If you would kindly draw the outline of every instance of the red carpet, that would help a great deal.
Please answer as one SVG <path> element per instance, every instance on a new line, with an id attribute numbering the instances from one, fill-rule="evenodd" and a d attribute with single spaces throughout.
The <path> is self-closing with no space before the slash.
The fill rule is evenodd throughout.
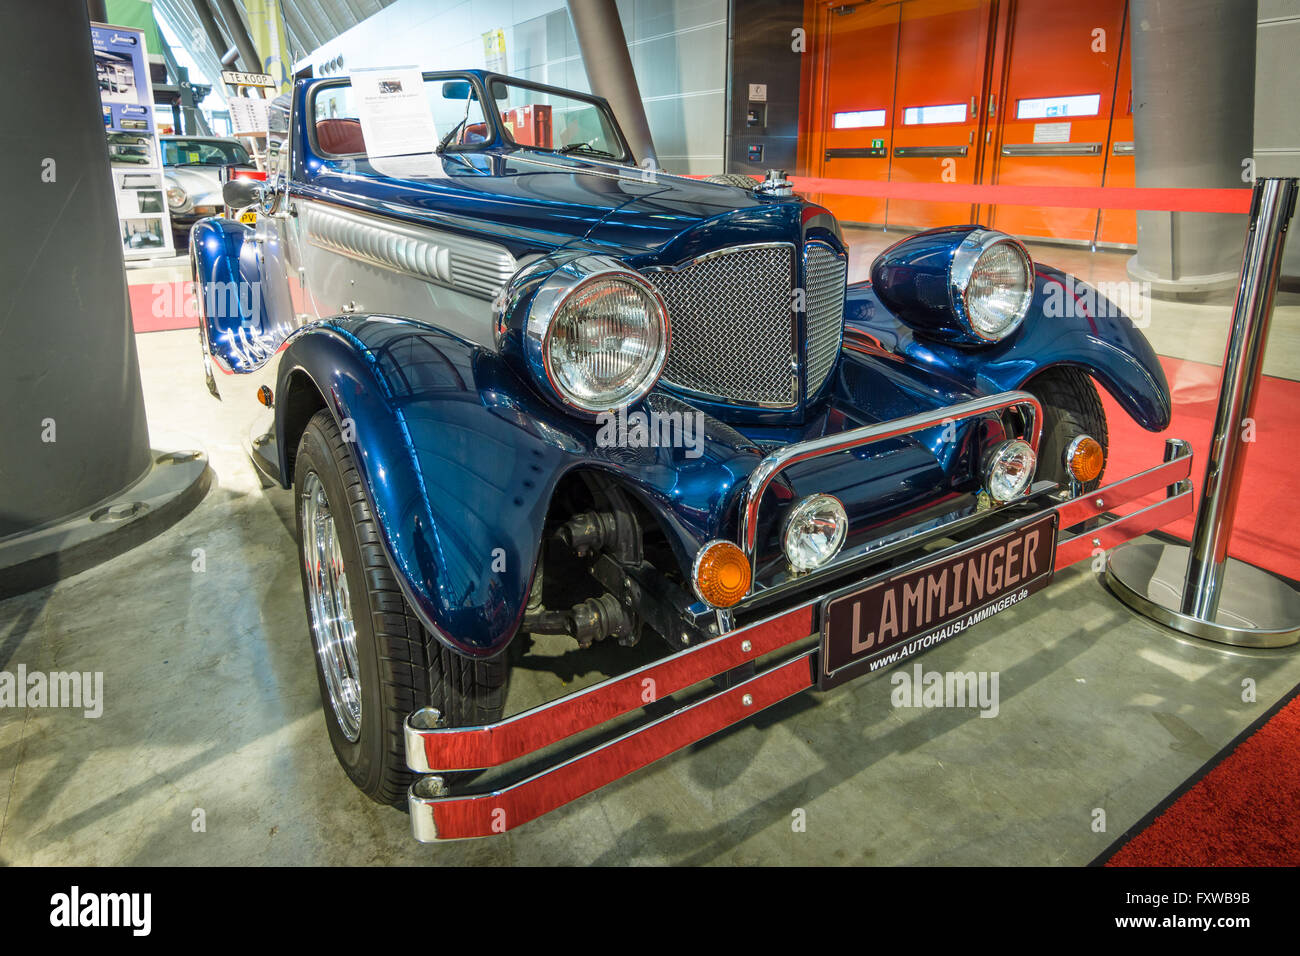
<path id="1" fill-rule="evenodd" d="M 1300 696 L 1293 699 L 1182 795 L 1171 806 L 1108 860 L 1106 866 L 1300 866 L 1300 760 L 1295 759 L 1300 741 Z"/>
<path id="2" fill-rule="evenodd" d="M 1256 413 L 1255 440 L 1247 454 L 1245 475 L 1229 554 L 1297 581 L 1300 577 L 1300 547 L 1296 547 L 1299 528 L 1294 503 L 1300 500 L 1300 470 L 1295 467 L 1294 415 L 1300 408 L 1300 382 L 1266 376 L 1262 381 Z M 1122 411 L 1104 390 L 1100 389 L 1110 428 L 1110 454 L 1106 481 L 1115 480 L 1160 463 L 1165 437 L 1189 440 L 1194 450 L 1192 479 L 1198 502 L 1203 482 L 1221 369 L 1214 365 L 1161 357 L 1173 393 L 1174 409 L 1171 427 L 1162 434 L 1147 433 Z M 1163 529 L 1187 541 L 1191 536 L 1194 519 L 1190 516 Z"/>
<path id="3" fill-rule="evenodd" d="M 139 333 L 191 328 L 198 328 L 197 314 L 188 287 L 190 283 L 182 281 L 165 282 L 145 282 L 128 285 L 134 332 Z"/>

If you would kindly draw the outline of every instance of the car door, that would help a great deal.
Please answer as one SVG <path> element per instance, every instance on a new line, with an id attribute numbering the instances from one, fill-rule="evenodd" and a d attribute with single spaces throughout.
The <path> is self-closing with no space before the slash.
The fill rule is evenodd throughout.
<path id="1" fill-rule="evenodd" d="M 276 99 L 268 110 L 269 123 L 267 184 L 263 201 L 259 208 L 251 242 L 254 252 L 262 302 L 263 333 L 280 339 L 311 317 L 306 305 L 302 287 L 299 237 L 295 213 L 296 208 L 290 194 L 289 98 L 283 96 Z"/>
<path id="2" fill-rule="evenodd" d="M 316 320 L 353 312 L 435 319 L 440 327 L 482 345 L 493 345 L 488 303 L 449 283 L 453 250 L 488 250 L 488 256 L 507 255 L 493 246 L 406 218 L 390 216 L 374 196 L 402 197 L 435 190 L 441 176 L 423 180 L 423 187 L 412 187 L 399 176 L 386 176 L 387 165 L 369 156 L 349 84 L 324 84 L 306 99 L 306 123 L 321 154 L 331 160 L 330 169 L 308 174 L 330 182 L 329 189 L 305 189 L 292 203 L 291 222 L 295 241 L 287 245 L 295 275 L 302 281 L 303 306 Z M 476 97 L 472 104 L 458 97 L 452 104 L 461 116 L 434 115 L 443 134 L 467 127 L 471 130 L 487 122 Z M 430 96 L 440 96 L 447 87 L 471 89 L 459 74 L 425 74 Z M 355 202 L 337 202 L 338 197 L 356 188 Z M 418 160 L 443 169 L 442 157 Z"/>

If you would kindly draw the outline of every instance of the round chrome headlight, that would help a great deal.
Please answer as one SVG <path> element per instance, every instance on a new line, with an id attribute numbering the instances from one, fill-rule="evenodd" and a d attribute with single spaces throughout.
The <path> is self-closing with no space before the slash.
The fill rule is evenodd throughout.
<path id="1" fill-rule="evenodd" d="M 174 184 L 170 184 L 166 190 L 166 195 L 169 207 L 178 208 L 186 205 L 188 198 L 186 191 L 181 186 Z"/>
<path id="2" fill-rule="evenodd" d="M 1015 330 L 1025 318 L 1033 296 L 1033 265 L 1028 253 L 1020 242 L 1010 236 L 990 230 L 977 229 L 971 232 L 955 250 L 951 270 L 951 289 L 954 308 L 971 333 L 983 340 L 999 341 Z"/>
<path id="3" fill-rule="evenodd" d="M 842 503 L 834 496 L 826 494 L 814 494 L 798 502 L 790 511 L 786 519 L 782 537 L 785 554 L 792 568 L 800 573 L 813 570 L 824 565 L 838 553 L 844 542 L 848 527 L 848 518 Z"/>
<path id="4" fill-rule="evenodd" d="M 1023 495 L 1032 481 L 1036 465 L 1036 456 L 1032 447 L 1024 440 L 1014 439 L 1001 442 L 991 450 L 984 471 L 984 487 L 994 500 L 1003 503 L 1009 502 Z"/>
<path id="5" fill-rule="evenodd" d="M 556 270 L 537 292 L 529 312 L 527 331 L 536 370 L 563 403 L 587 413 L 600 413 L 630 404 L 645 395 L 656 383 L 666 360 L 671 333 L 666 308 L 660 295 L 644 278 L 603 257 L 584 257 Z"/>

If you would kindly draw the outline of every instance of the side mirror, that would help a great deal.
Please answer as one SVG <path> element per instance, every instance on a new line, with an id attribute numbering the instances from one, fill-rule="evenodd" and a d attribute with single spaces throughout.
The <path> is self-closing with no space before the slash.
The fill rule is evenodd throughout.
<path id="1" fill-rule="evenodd" d="M 222 192 L 223 198 L 226 204 L 233 209 L 240 209 L 260 203 L 262 192 L 262 183 L 251 179 L 241 178 L 228 181 L 223 185 Z"/>

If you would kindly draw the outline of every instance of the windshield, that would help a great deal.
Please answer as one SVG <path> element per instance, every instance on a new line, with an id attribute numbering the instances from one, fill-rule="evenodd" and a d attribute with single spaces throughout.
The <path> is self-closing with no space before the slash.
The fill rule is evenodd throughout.
<path id="1" fill-rule="evenodd" d="M 162 140 L 164 166 L 198 165 L 209 166 L 240 165 L 252 165 L 247 150 L 236 141 L 179 140 Z"/>
<path id="2" fill-rule="evenodd" d="M 495 79 L 491 85 L 491 93 L 509 138 L 517 144 L 561 152 L 615 159 L 624 159 L 624 149 L 607 111 L 598 104 L 581 98 L 547 90 L 540 90 Z"/>
<path id="3" fill-rule="evenodd" d="M 423 76 L 424 90 L 437 141 L 428 145 L 441 151 L 471 148 L 485 143 L 491 136 L 478 96 L 468 77 L 457 74 L 435 74 Z M 327 155 L 361 156 L 368 153 L 354 91 L 350 82 L 321 87 L 313 97 L 311 113 L 317 145 Z M 400 82 L 381 82 L 380 93 L 387 92 L 390 85 L 400 92 Z"/>

